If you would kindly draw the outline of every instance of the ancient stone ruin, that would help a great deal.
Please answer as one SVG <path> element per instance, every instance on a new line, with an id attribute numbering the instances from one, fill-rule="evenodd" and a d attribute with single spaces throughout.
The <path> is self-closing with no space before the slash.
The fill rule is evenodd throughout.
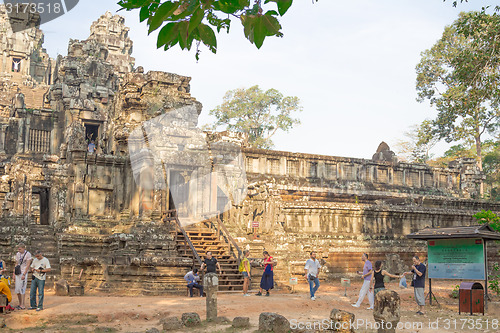
<path id="1" fill-rule="evenodd" d="M 194 130 L 203 105 L 190 95 L 189 77 L 135 67 L 128 30 L 122 17 L 107 12 L 92 24 L 89 39 L 69 41 L 68 54 L 51 60 L 43 48 L 43 32 L 35 27 L 15 34 L 9 26 L 4 7 L 0 6 L 0 140 L 0 256 L 11 267 L 16 244 L 23 241 L 31 252 L 41 248 L 54 266 L 50 281 L 65 279 L 69 286 L 77 284 L 100 291 L 156 294 L 185 291 L 184 274 L 193 266 L 199 266 L 201 257 L 210 249 L 224 266 L 219 279 L 219 290 L 241 289 L 242 281 L 237 266 L 242 249 L 251 249 L 251 257 L 260 257 L 264 248 L 277 259 L 276 280 L 280 283 L 303 273 L 303 264 L 310 250 L 316 250 L 325 263 L 323 276 L 330 278 L 355 274 L 362 251 L 370 253 L 371 258 L 385 260 L 387 269 L 397 273 L 406 269 L 411 255 L 425 251 L 424 244 L 405 239 L 405 235 L 425 227 L 469 225 L 474 222 L 471 216 L 480 209 L 500 210 L 500 205 L 476 199 L 483 177 L 472 160 L 464 159 L 446 168 L 433 168 L 427 165 L 398 163 L 387 144 L 381 144 L 372 160 L 253 149 L 246 145 L 245 137 L 237 133 L 206 133 Z M 154 119 L 169 119 L 167 124 L 155 123 Z M 490 246 L 491 257 L 497 250 Z"/>

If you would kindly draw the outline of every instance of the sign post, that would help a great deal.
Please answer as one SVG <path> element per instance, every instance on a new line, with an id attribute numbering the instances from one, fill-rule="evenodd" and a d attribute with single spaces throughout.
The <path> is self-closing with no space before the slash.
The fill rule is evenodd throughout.
<path id="1" fill-rule="evenodd" d="M 256 220 L 252 221 L 252 227 L 254 230 L 254 239 L 257 239 L 257 230 L 259 227 L 259 221 L 254 221 Z"/>

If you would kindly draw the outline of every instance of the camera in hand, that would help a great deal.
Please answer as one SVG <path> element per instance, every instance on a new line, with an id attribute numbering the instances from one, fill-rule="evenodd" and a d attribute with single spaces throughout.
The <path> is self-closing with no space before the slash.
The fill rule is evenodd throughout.
<path id="1" fill-rule="evenodd" d="M 43 276 L 43 275 L 47 274 L 45 272 L 41 272 L 41 270 L 45 269 L 42 267 L 40 267 L 38 268 L 39 272 L 38 273 Z"/>

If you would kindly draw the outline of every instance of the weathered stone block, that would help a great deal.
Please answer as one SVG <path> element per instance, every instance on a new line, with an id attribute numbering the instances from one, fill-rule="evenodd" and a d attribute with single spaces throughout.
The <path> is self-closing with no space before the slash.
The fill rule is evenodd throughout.
<path id="1" fill-rule="evenodd" d="M 192 327 L 201 325 L 201 321 L 200 316 L 196 313 L 192 312 L 194 313 L 183 313 L 181 319 L 182 319 L 182 323 L 187 327 Z"/>
<path id="2" fill-rule="evenodd" d="M 333 309 L 330 314 L 331 326 L 334 332 L 345 333 L 354 333 L 354 331 L 351 327 L 351 323 L 355 321 L 355 315 L 351 313 L 337 309 Z"/>
<path id="3" fill-rule="evenodd" d="M 55 286 L 55 290 L 56 296 L 68 296 L 69 294 L 69 285 L 67 281 L 65 280 L 60 280 L 56 282 Z"/>
<path id="4" fill-rule="evenodd" d="M 156 328 L 153 328 L 146 330 L 146 333 L 160 333 L 160 331 Z"/>
<path id="5" fill-rule="evenodd" d="M 216 322 L 218 324 L 230 324 L 231 322 L 227 317 L 221 316 L 223 317 L 217 317 Z"/>
<path id="6" fill-rule="evenodd" d="M 288 320 L 284 316 L 274 313 L 265 312 L 260 314 L 259 319 L 259 330 L 263 332 L 286 333 L 290 332 L 290 324 Z"/>
<path id="7" fill-rule="evenodd" d="M 234 320 L 233 318 L 232 327 L 237 328 L 246 328 L 250 327 L 250 321 L 249 317 L 235 317 Z"/>
<path id="8" fill-rule="evenodd" d="M 69 286 L 69 296 L 83 296 L 84 294 L 84 287 L 82 286 Z"/>
<path id="9" fill-rule="evenodd" d="M 374 309 L 373 315 L 376 322 L 379 324 L 378 333 L 395 333 L 397 325 L 400 320 L 400 298 L 397 292 L 390 290 L 383 290 L 378 292 L 375 298 Z"/>
<path id="10" fill-rule="evenodd" d="M 168 331 L 181 329 L 183 326 L 182 322 L 181 321 L 178 317 L 167 317 L 160 320 L 160 324 L 164 325 L 163 326 L 163 330 Z"/>

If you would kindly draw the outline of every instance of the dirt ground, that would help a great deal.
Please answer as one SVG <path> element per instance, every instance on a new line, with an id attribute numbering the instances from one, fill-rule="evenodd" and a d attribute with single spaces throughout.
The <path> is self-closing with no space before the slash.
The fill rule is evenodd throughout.
<path id="1" fill-rule="evenodd" d="M 161 318 L 172 316 L 180 317 L 183 312 L 196 312 L 205 320 L 205 299 L 197 297 L 172 296 L 155 297 L 145 296 L 129 297 L 111 296 L 92 294 L 81 297 L 59 297 L 48 291 L 45 298 L 45 310 L 38 312 L 29 310 L 15 311 L 9 314 L 0 314 L 0 324 L 5 320 L 6 328 L 0 328 L 1 332 L 141 332 L 153 328 L 162 329 L 160 322 Z M 273 290 L 270 297 L 244 297 L 239 293 L 218 295 L 218 314 L 231 320 L 238 316 L 249 317 L 252 325 L 251 329 L 243 330 L 232 329 L 229 324 L 217 324 L 203 323 L 202 327 L 195 329 L 185 329 L 180 332 L 255 332 L 258 328 L 258 320 L 260 312 L 274 312 L 285 316 L 291 323 L 293 328 L 321 327 L 320 323 L 329 316 L 330 311 L 335 308 L 352 312 L 356 315 L 357 328 L 356 332 L 375 332 L 372 310 L 367 310 L 368 301 L 367 297 L 360 308 L 355 308 L 350 305 L 356 301 L 361 282 L 355 282 L 347 291 L 347 296 L 344 296 L 344 289 L 337 284 L 323 283 L 318 292 L 316 301 L 309 300 L 307 284 L 299 284 L 293 293 L 287 290 Z M 425 316 L 416 315 L 417 308 L 413 298 L 413 289 L 399 289 L 396 281 L 386 284 L 387 289 L 397 290 L 401 297 L 401 325 L 397 332 L 417 332 L 421 333 L 436 332 L 500 332 L 500 299 L 497 295 L 491 299 L 486 315 L 458 315 L 458 300 L 450 297 L 450 293 L 457 282 L 433 282 L 433 290 L 441 306 L 426 306 Z"/>

